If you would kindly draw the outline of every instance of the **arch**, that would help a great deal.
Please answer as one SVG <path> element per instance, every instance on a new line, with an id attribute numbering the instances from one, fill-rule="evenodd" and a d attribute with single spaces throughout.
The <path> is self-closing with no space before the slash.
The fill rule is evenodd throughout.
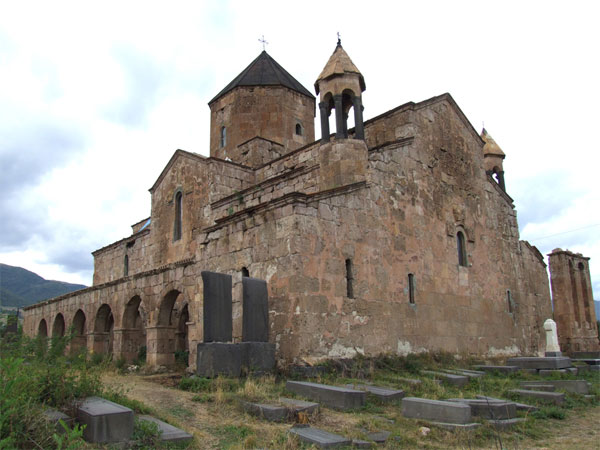
<path id="1" fill-rule="evenodd" d="M 65 332 L 65 324 L 64 317 L 62 313 L 58 313 L 53 323 L 52 332 L 52 337 L 60 337 L 64 336 Z"/>
<path id="2" fill-rule="evenodd" d="M 346 259 L 345 261 L 346 273 L 346 277 L 347 297 L 350 298 L 354 298 L 353 281 L 353 267 L 352 260 L 350 259 Z"/>
<path id="3" fill-rule="evenodd" d="M 242 277 L 250 277 L 249 271 L 247 267 L 242 267 L 241 271 Z"/>
<path id="4" fill-rule="evenodd" d="M 509 288 L 506 292 L 506 295 L 508 310 L 509 313 L 513 313 L 513 303 L 512 294 Z"/>
<path id="5" fill-rule="evenodd" d="M 227 145 L 227 130 L 225 126 L 222 126 L 220 130 L 220 147 L 223 148 Z"/>
<path id="6" fill-rule="evenodd" d="M 125 277 L 128 276 L 129 270 L 129 259 L 127 253 L 124 257 L 124 275 Z"/>
<path id="7" fill-rule="evenodd" d="M 86 343 L 85 328 L 86 320 L 85 313 L 80 309 L 78 309 L 74 316 L 72 323 L 73 336 L 71 341 L 70 346 L 71 353 L 77 353 L 82 349 L 86 348 Z"/>
<path id="8" fill-rule="evenodd" d="M 583 270 L 585 269 L 585 265 L 581 262 L 579 262 L 577 266 L 579 270 Z"/>
<path id="9" fill-rule="evenodd" d="M 303 129 L 301 124 L 300 123 L 296 123 L 295 128 L 295 134 L 301 136 L 303 135 Z"/>
<path id="10" fill-rule="evenodd" d="M 173 325 L 172 322 L 173 308 L 177 299 L 181 293 L 177 289 L 172 289 L 164 296 L 159 308 L 159 311 L 157 325 L 162 326 L 169 326 Z"/>
<path id="11" fill-rule="evenodd" d="M 466 242 L 464 233 L 462 231 L 458 231 L 456 235 L 457 244 L 458 262 L 459 266 L 467 267 L 468 266 L 466 246 Z"/>
<path id="12" fill-rule="evenodd" d="M 182 238 L 182 199 L 183 195 L 181 191 L 182 190 L 178 190 L 175 195 L 174 203 L 175 203 L 174 229 L 173 238 L 174 242 Z"/>
<path id="13" fill-rule="evenodd" d="M 414 274 L 410 273 L 408 275 L 408 285 L 409 303 L 411 304 L 415 304 L 415 279 Z"/>
<path id="14" fill-rule="evenodd" d="M 94 325 L 94 351 L 97 353 L 108 353 L 112 354 L 113 350 L 114 334 L 114 317 L 110 306 L 105 303 L 100 306 L 96 314 Z"/>
<path id="15" fill-rule="evenodd" d="M 48 329 L 47 324 L 45 319 L 41 319 L 41 320 L 38 326 L 38 336 L 47 337 L 48 335 Z"/>
<path id="16" fill-rule="evenodd" d="M 189 351 L 188 338 L 188 327 L 187 323 L 189 322 L 189 310 L 187 302 L 183 307 L 179 316 L 178 325 L 176 334 L 177 340 L 176 349 L 179 351 Z"/>
<path id="17" fill-rule="evenodd" d="M 138 356 L 142 348 L 146 346 L 146 313 L 143 307 L 142 298 L 138 295 L 134 295 L 127 303 L 123 313 L 122 322 L 123 331 L 122 338 L 122 356 L 129 362 L 133 362 Z"/>

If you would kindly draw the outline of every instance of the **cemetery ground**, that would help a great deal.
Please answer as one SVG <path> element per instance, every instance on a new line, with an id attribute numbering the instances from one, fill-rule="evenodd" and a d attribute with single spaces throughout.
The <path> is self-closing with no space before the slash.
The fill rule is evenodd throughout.
<path id="1" fill-rule="evenodd" d="M 509 374 L 492 373 L 471 379 L 462 387 L 436 382 L 436 376 L 425 372 L 469 368 L 482 361 L 466 357 L 456 358 L 446 354 L 423 354 L 404 357 L 385 356 L 325 362 L 322 369 L 299 373 L 289 369 L 275 374 L 237 378 L 220 377 L 209 379 L 186 375 L 183 365 L 176 371 L 155 374 L 147 372 L 140 360 L 137 368 L 96 355 L 62 356 L 66 341 L 56 340 L 48 345 L 42 341 L 19 338 L 8 344 L 4 337 L 0 351 L 0 449 L 21 448 L 124 448 L 115 446 L 84 443 L 79 428 L 60 434 L 44 421 L 41 412 L 44 407 L 51 407 L 72 414 L 74 404 L 89 395 L 98 395 L 133 409 L 138 414 L 148 414 L 181 428 L 195 436 L 191 443 L 168 446 L 160 443 L 156 428 L 137 422 L 131 448 L 269 449 L 302 449 L 313 448 L 288 432 L 295 421 L 353 439 L 368 439 L 371 432 L 387 432 L 387 439 L 376 448 L 420 448 L 589 449 L 598 448 L 600 440 L 600 373 L 588 371 L 578 375 L 562 374 L 547 378 L 520 372 Z M 568 392 L 563 406 L 552 406 L 532 400 L 526 402 L 539 408 L 536 412 L 519 411 L 517 416 L 527 419 L 506 430 L 497 430 L 483 420 L 481 426 L 473 430 L 448 430 L 434 426 L 425 421 L 402 416 L 400 399 L 384 404 L 369 395 L 363 407 L 344 411 L 336 410 L 322 405 L 318 414 L 298 414 L 293 421 L 271 422 L 247 413 L 244 407 L 245 402 L 278 403 L 281 397 L 299 397 L 285 389 L 286 381 L 294 379 L 341 386 L 348 384 L 369 384 L 404 390 L 407 396 L 433 399 L 474 398 L 478 395 L 511 399 L 510 390 L 520 388 L 520 381 L 561 380 L 585 380 L 591 383 L 590 398 Z M 416 378 L 421 384 L 412 384 Z"/>

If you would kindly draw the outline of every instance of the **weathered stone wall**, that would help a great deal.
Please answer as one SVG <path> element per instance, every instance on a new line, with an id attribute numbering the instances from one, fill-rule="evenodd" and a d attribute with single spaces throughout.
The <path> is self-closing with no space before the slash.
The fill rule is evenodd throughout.
<path id="1" fill-rule="evenodd" d="M 578 351 L 593 351 L 600 350 L 593 297 L 589 266 L 589 258 L 582 255 L 559 249 L 555 249 L 549 256 L 552 292 L 554 304 L 554 319 L 556 323 L 561 350 L 565 352 Z"/>
<path id="2" fill-rule="evenodd" d="M 238 146 L 257 136 L 279 143 L 288 151 L 296 149 L 314 141 L 314 128 L 315 100 L 285 87 L 267 86 L 260 86 L 252 87 L 240 86 L 231 91 L 210 105 L 211 109 L 210 155 L 222 159 L 228 158 L 241 164 L 250 165 L 252 163 Z M 226 127 L 226 145 L 221 147 L 221 127 Z M 302 128 L 302 134 L 296 134 L 296 124 L 300 124 Z"/>

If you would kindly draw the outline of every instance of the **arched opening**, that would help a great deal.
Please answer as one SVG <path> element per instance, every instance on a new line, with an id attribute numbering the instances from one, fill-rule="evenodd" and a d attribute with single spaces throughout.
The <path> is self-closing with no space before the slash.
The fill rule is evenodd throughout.
<path id="1" fill-rule="evenodd" d="M 128 276 L 129 270 L 129 260 L 128 255 L 125 255 L 124 258 L 124 275 L 125 277 Z"/>
<path id="2" fill-rule="evenodd" d="M 415 304 L 415 279 L 414 274 L 410 273 L 408 275 L 408 285 L 409 303 L 411 304 Z"/>
<path id="3" fill-rule="evenodd" d="M 77 353 L 82 349 L 86 347 L 86 343 L 85 328 L 86 318 L 84 312 L 80 309 L 78 309 L 73 319 L 72 325 L 73 333 L 73 337 L 70 344 L 71 353 Z"/>
<path id="4" fill-rule="evenodd" d="M 104 304 L 97 310 L 94 326 L 94 352 L 99 353 L 112 354 L 114 338 L 113 334 L 114 326 L 114 319 L 111 308 L 108 304 Z"/>
<path id="5" fill-rule="evenodd" d="M 222 126 L 220 130 L 220 147 L 223 148 L 226 146 L 227 142 L 227 131 L 225 126 Z"/>
<path id="6" fill-rule="evenodd" d="M 249 270 L 248 271 L 247 267 L 242 267 L 241 271 L 242 277 L 250 277 Z"/>
<path id="7" fill-rule="evenodd" d="M 458 231 L 456 235 L 457 242 L 458 262 L 459 266 L 463 266 L 465 267 L 468 265 L 466 248 L 465 237 L 463 231 Z"/>
<path id="8" fill-rule="evenodd" d="M 137 295 L 130 299 L 125 308 L 122 322 L 123 326 L 121 355 L 127 362 L 131 362 L 145 354 L 144 348 L 146 347 L 146 314 L 142 305 L 141 297 Z"/>
<path id="9" fill-rule="evenodd" d="M 65 323 L 63 315 L 60 312 L 56 317 L 53 324 L 52 331 L 52 337 L 60 337 L 64 336 L 65 330 Z"/>
<path id="10" fill-rule="evenodd" d="M 509 313 L 513 313 L 513 302 L 512 295 L 510 290 L 507 290 L 506 293 L 507 303 L 508 311 Z"/>
<path id="11" fill-rule="evenodd" d="M 346 259 L 345 261 L 346 273 L 347 295 L 348 298 L 354 298 L 353 281 L 353 269 L 352 260 L 350 259 Z"/>
<path id="12" fill-rule="evenodd" d="M 302 126 L 300 123 L 297 123 L 295 126 L 295 134 L 301 136 L 303 135 L 303 131 Z"/>
<path id="13" fill-rule="evenodd" d="M 177 340 L 176 351 L 189 351 L 188 336 L 188 331 L 189 313 L 188 304 L 185 304 L 179 316 L 178 325 L 176 335 Z"/>
<path id="14" fill-rule="evenodd" d="M 48 335 L 48 328 L 45 319 L 42 319 L 39 324 L 38 327 L 38 331 L 37 335 L 46 338 Z"/>
<path id="15" fill-rule="evenodd" d="M 183 312 L 183 296 L 178 290 L 174 289 L 168 292 L 163 298 L 158 308 L 158 315 L 154 326 L 148 329 L 148 344 L 147 363 L 151 366 L 156 366 L 160 365 L 169 366 L 175 364 L 175 353 L 177 346 L 177 342 L 176 335 L 179 317 L 178 310 Z"/>
<path id="16" fill-rule="evenodd" d="M 174 232 L 173 237 L 174 241 L 181 239 L 182 235 L 182 192 L 178 191 L 175 196 L 175 207 L 174 228 Z"/>
<path id="17" fill-rule="evenodd" d="M 176 290 L 172 290 L 166 294 L 162 301 L 159 309 L 158 322 L 158 326 L 173 326 L 173 308 L 177 299 L 180 294 L 180 292 Z"/>

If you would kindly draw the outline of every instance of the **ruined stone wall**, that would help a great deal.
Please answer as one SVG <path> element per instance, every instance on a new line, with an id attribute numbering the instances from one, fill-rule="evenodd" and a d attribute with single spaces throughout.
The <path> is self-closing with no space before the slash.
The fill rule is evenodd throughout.
<path id="1" fill-rule="evenodd" d="M 210 105 L 211 109 L 210 155 L 222 159 L 228 158 L 240 164 L 251 165 L 249 160 L 237 146 L 257 136 L 277 142 L 289 151 L 296 149 L 314 141 L 314 128 L 315 100 L 286 88 L 273 86 L 261 87 L 252 87 L 240 86 L 226 94 Z M 221 127 L 226 127 L 226 145 L 221 147 Z M 296 134 L 296 124 L 300 124 L 302 128 L 302 134 Z"/>

